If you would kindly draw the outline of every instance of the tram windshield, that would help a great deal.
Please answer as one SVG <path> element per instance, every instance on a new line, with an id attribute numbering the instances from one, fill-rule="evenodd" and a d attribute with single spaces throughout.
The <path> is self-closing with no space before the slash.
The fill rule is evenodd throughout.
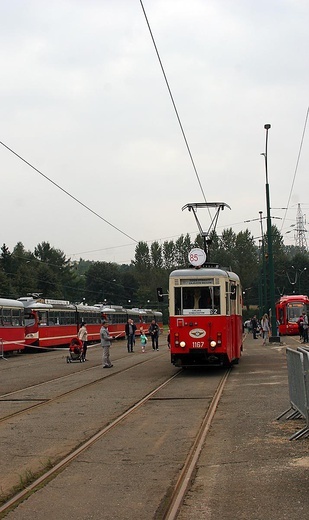
<path id="1" fill-rule="evenodd" d="M 307 309 L 306 305 L 300 302 L 298 303 L 289 303 L 287 306 L 287 321 L 296 323 L 299 318 L 302 314 L 302 313 L 307 311 Z"/>
<path id="2" fill-rule="evenodd" d="M 220 286 L 214 286 L 208 287 L 202 286 L 204 287 L 187 287 L 175 288 L 175 315 L 203 315 L 220 314 L 221 312 L 220 297 Z"/>

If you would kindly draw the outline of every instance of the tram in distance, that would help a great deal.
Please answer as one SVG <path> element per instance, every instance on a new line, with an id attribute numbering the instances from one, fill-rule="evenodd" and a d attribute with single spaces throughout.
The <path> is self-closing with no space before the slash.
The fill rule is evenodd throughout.
<path id="1" fill-rule="evenodd" d="M 171 272 L 169 280 L 169 318 L 171 361 L 176 367 L 206 366 L 230 366 L 239 362 L 242 349 L 242 294 L 240 281 L 237 274 L 223 269 L 216 265 L 206 267 L 182 269 Z"/>
<path id="2" fill-rule="evenodd" d="M 163 328 L 162 313 L 150 310 L 126 309 L 120 306 L 103 307 L 99 305 L 91 306 L 81 304 L 77 306 L 66 301 L 46 299 L 35 299 L 31 297 L 25 297 L 18 300 L 0 299 L 0 350 L 6 351 L 20 351 L 30 347 L 49 348 L 67 346 L 73 337 L 77 335 L 81 323 L 86 322 L 89 342 L 99 341 L 102 318 L 108 321 L 110 334 L 116 338 L 125 338 L 125 325 L 131 317 L 137 326 L 137 335 L 142 327 L 147 334 L 150 322 L 155 319 L 161 329 Z"/>
<path id="3" fill-rule="evenodd" d="M 307 312 L 309 309 L 309 300 L 308 296 L 304 295 L 294 295 L 286 295 L 282 296 L 276 304 L 276 317 L 278 324 L 279 331 L 279 335 L 298 335 L 299 333 L 298 323 L 297 322 L 303 312 Z"/>
<path id="4" fill-rule="evenodd" d="M 22 303 L 12 299 L 0 298 L 0 351 L 4 352 L 20 350 L 24 349 L 25 334 L 24 319 L 24 307 Z"/>

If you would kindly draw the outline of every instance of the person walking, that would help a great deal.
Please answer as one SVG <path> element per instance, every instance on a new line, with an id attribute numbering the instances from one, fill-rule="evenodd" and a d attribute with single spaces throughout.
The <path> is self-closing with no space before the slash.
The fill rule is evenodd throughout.
<path id="1" fill-rule="evenodd" d="M 88 334 L 85 322 L 81 322 L 81 326 L 78 332 L 78 337 L 81 342 L 82 342 L 83 348 L 82 358 L 85 362 L 87 360 L 86 357 L 88 342 Z"/>
<path id="2" fill-rule="evenodd" d="M 303 341 L 301 342 L 305 343 L 308 343 L 308 317 L 306 312 L 304 311 L 302 314 L 303 318 L 302 333 Z"/>
<path id="3" fill-rule="evenodd" d="M 152 346 L 153 350 L 159 350 L 158 345 L 159 327 L 155 320 L 152 320 L 152 321 L 148 330 L 152 340 Z"/>
<path id="4" fill-rule="evenodd" d="M 168 330 L 167 339 L 167 344 L 169 350 L 171 348 L 170 341 L 170 330 Z"/>
<path id="5" fill-rule="evenodd" d="M 141 328 L 140 331 L 140 340 L 143 354 L 145 352 L 145 348 L 147 343 L 147 338 L 144 332 L 143 328 Z"/>
<path id="6" fill-rule="evenodd" d="M 261 324 L 263 340 L 263 345 L 266 345 L 266 338 L 268 338 L 270 333 L 270 326 L 269 319 L 267 314 L 264 314 L 262 319 L 261 320 Z"/>
<path id="7" fill-rule="evenodd" d="M 127 323 L 125 326 L 125 332 L 127 339 L 127 346 L 128 352 L 134 352 L 133 347 L 135 338 L 136 326 L 133 321 L 132 319 L 128 319 Z"/>
<path id="8" fill-rule="evenodd" d="M 258 324 L 257 320 L 256 315 L 254 315 L 251 320 L 251 326 L 253 335 L 253 339 L 257 339 L 257 334 L 256 336 L 257 332 Z"/>
<path id="9" fill-rule="evenodd" d="M 111 340 L 113 339 L 109 334 L 107 327 L 108 327 L 108 323 L 104 320 L 103 320 L 101 329 L 100 330 L 101 345 L 103 349 L 103 368 L 109 368 L 113 367 L 113 363 L 112 365 L 110 359 L 110 354 L 109 352 L 111 344 Z"/>
<path id="10" fill-rule="evenodd" d="M 303 323 L 304 321 L 303 314 L 302 314 L 297 321 L 299 333 L 299 336 L 300 342 L 303 338 Z"/>

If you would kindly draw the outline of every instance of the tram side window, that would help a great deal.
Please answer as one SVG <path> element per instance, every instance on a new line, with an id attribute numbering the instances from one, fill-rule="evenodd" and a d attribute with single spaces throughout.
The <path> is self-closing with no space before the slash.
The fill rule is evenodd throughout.
<path id="1" fill-rule="evenodd" d="M 76 316 L 75 311 L 61 311 L 60 314 L 60 325 L 67 325 L 76 324 Z"/>
<path id="2" fill-rule="evenodd" d="M 175 315 L 181 315 L 182 313 L 181 296 L 181 288 L 175 288 L 175 307 L 174 311 Z"/>
<path id="3" fill-rule="evenodd" d="M 42 326 L 46 326 L 47 324 L 47 313 L 45 310 L 44 312 L 40 312 L 38 313 L 39 325 Z"/>
<path id="4" fill-rule="evenodd" d="M 225 290 L 226 306 L 226 315 L 230 315 L 230 304 L 229 289 L 229 285 L 227 281 L 225 284 Z"/>
<path id="5" fill-rule="evenodd" d="M 213 291 L 214 295 L 213 299 L 214 309 L 215 309 L 217 314 L 221 314 L 221 309 L 220 302 L 221 304 L 220 297 L 220 287 L 218 286 L 219 287 L 214 287 Z"/>
<path id="6" fill-rule="evenodd" d="M 2 311 L 2 322 L 3 326 L 11 326 L 12 324 L 11 309 L 7 309 L 3 308 Z"/>
<path id="7" fill-rule="evenodd" d="M 21 322 L 23 322 L 20 309 L 12 309 L 12 325 L 15 326 L 20 326 L 24 323 Z"/>
<path id="8" fill-rule="evenodd" d="M 33 313 L 31 312 L 27 313 L 27 311 L 24 316 L 25 326 L 29 327 L 30 326 L 34 326 L 35 324 L 35 317 Z"/>

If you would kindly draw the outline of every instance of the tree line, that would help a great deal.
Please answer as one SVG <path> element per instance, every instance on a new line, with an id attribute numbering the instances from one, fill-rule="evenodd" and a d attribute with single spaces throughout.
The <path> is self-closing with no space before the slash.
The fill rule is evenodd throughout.
<path id="1" fill-rule="evenodd" d="M 189 267 L 188 254 L 193 247 L 203 248 L 203 239 L 198 235 L 193 241 L 187 233 L 174 241 L 154 242 L 150 244 L 141 240 L 136 246 L 134 259 L 129 265 L 110 262 L 89 261 L 82 259 L 73 262 L 60 250 L 53 247 L 47 242 L 40 243 L 31 251 L 26 250 L 20 241 L 11 252 L 4 243 L 1 249 L 0 260 L 0 293 L 3 298 L 17 298 L 21 296 L 36 294 L 46 298 L 61 299 L 77 303 L 84 302 L 88 304 L 100 303 L 122 305 L 128 307 L 150 308 L 163 310 L 167 315 L 167 300 L 162 304 L 157 301 L 157 287 L 162 287 L 165 294 L 168 289 L 169 274 L 173 269 Z M 248 229 L 237 233 L 230 228 L 223 230 L 222 235 L 212 234 L 209 247 L 210 261 L 237 273 L 241 279 L 244 305 L 248 311 L 250 306 L 260 307 L 261 313 L 269 309 L 267 237 L 257 245 L 254 238 Z M 309 253 L 294 246 L 285 246 L 281 234 L 276 226 L 272 226 L 273 251 L 275 274 L 275 289 L 277 299 L 283 294 L 307 294 L 309 271 Z"/>

